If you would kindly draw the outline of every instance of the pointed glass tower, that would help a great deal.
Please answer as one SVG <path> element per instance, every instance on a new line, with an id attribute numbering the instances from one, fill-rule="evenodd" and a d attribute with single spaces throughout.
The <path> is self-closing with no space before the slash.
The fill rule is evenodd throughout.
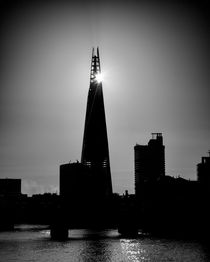
<path id="1" fill-rule="evenodd" d="M 99 53 L 99 49 L 97 47 L 97 54 L 95 54 L 93 47 L 92 54 L 91 69 L 90 80 L 90 84 L 87 103 L 86 115 L 84 132 L 81 162 L 85 165 L 89 166 L 93 175 L 94 179 L 94 190 L 100 195 L 106 197 L 110 196 L 112 193 L 112 185 L 110 167 L 109 154 L 107 132 L 105 114 L 104 103 L 101 78 L 101 73 Z"/>

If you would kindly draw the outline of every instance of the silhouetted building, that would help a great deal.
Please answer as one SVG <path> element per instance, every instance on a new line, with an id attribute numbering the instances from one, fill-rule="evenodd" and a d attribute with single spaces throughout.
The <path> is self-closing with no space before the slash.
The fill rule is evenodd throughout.
<path id="1" fill-rule="evenodd" d="M 149 142 L 148 145 L 138 145 L 138 144 L 134 147 L 135 159 L 135 193 L 138 194 L 141 186 L 143 182 L 148 181 L 152 181 L 163 176 L 165 176 L 165 147 L 163 144 L 163 138 L 161 133 L 152 133 L 152 138 Z"/>
<path id="2" fill-rule="evenodd" d="M 92 179 L 91 180 L 90 171 L 88 167 L 78 162 L 74 163 L 71 163 L 60 165 L 60 193 L 62 208 L 61 210 L 57 211 L 58 216 L 55 216 L 56 221 L 60 221 L 59 224 L 67 223 L 71 227 L 85 227 L 86 218 L 88 206 L 90 202 L 89 199 L 92 191 L 90 187 Z M 62 221 L 59 220 L 62 219 Z"/>
<path id="3" fill-rule="evenodd" d="M 17 216 L 16 203 L 21 197 L 21 179 L 10 179 L 6 178 L 4 179 L 0 179 L 0 214 L 1 212 L 0 219 L 0 231 L 3 230 L 9 230 L 14 228 L 14 223 L 16 220 Z"/>
<path id="4" fill-rule="evenodd" d="M 12 179 L 7 178 L 3 179 L 0 179 L 0 195 L 5 196 L 20 196 L 21 194 L 21 179 Z"/>
<path id="5" fill-rule="evenodd" d="M 111 196 L 112 192 L 112 186 L 109 155 L 108 143 L 106 123 L 105 114 L 103 94 L 102 88 L 100 63 L 99 52 L 97 47 L 97 55 L 94 54 L 94 49 L 93 47 L 91 64 L 90 85 L 87 103 L 86 115 L 84 132 L 82 152 L 81 163 L 89 167 L 94 177 L 95 183 L 95 191 L 98 196 L 106 197 Z"/>
<path id="6" fill-rule="evenodd" d="M 92 188 L 90 188 L 93 181 L 92 182 L 92 177 L 90 171 L 88 167 L 78 162 L 74 163 L 72 163 L 64 164 L 60 166 L 60 195 L 62 199 L 64 199 L 72 204 L 73 202 L 77 203 L 79 198 L 86 198 L 90 193 Z"/>
<path id="7" fill-rule="evenodd" d="M 197 177 L 198 181 L 204 184 L 206 183 L 206 184 L 210 185 L 210 156 L 207 157 L 202 157 L 201 161 L 202 162 L 197 165 Z M 209 153 L 210 155 L 210 152 Z"/>
<path id="8" fill-rule="evenodd" d="M 141 196 L 138 207 L 139 212 L 138 216 L 142 227 L 144 230 L 160 234 L 184 235 L 184 234 L 191 235 L 198 235 L 198 234 L 202 226 L 198 225 L 199 221 L 204 221 L 202 214 L 202 204 L 200 196 L 200 188 L 197 181 L 191 181 L 180 177 L 176 178 L 168 176 L 163 176 L 151 181 L 147 181 L 143 182 L 142 190 L 139 195 Z"/>
<path id="9" fill-rule="evenodd" d="M 67 224 L 71 227 L 80 227 L 84 228 L 88 227 L 103 226 L 110 224 L 114 220 L 113 213 L 110 208 L 112 207 L 111 198 L 102 198 L 101 196 L 95 189 L 98 185 L 98 181 L 95 176 L 90 167 L 79 162 L 66 164 L 60 166 L 60 194 L 62 206 L 62 216 L 59 212 L 59 217 L 64 217 Z"/>

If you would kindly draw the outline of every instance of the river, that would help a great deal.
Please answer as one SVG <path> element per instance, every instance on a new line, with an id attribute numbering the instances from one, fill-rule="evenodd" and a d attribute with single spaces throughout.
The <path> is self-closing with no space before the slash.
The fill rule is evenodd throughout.
<path id="1" fill-rule="evenodd" d="M 78 230 L 69 230 L 69 239 L 66 241 L 55 241 L 50 239 L 50 232 L 45 226 L 25 225 L 20 225 L 10 232 L 0 232 L 0 262 L 85 262 L 94 261 L 98 262 L 115 261 L 119 262 L 130 261 L 156 261 L 182 261 L 197 262 L 210 261 L 210 254 L 206 246 L 196 241 L 167 239 L 140 235 L 136 238 L 124 238 L 120 236 L 116 230 L 107 230 L 99 231 L 76 229 Z"/>

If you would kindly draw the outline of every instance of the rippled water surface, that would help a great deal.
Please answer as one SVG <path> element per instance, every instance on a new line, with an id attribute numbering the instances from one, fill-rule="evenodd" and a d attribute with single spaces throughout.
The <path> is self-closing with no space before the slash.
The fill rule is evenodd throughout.
<path id="1" fill-rule="evenodd" d="M 117 261 L 121 262 L 126 261 L 181 261 L 197 262 L 210 261 L 210 256 L 207 248 L 198 242 L 190 241 L 161 239 L 145 236 L 140 236 L 137 238 L 123 238 L 118 234 L 116 230 L 94 231 L 88 230 L 69 230 L 69 240 L 65 241 L 52 241 L 50 238 L 50 233 L 48 229 L 40 226 L 31 226 L 23 225 L 18 227 L 14 232 L 0 232 L 0 262 L 52 262 L 56 261 L 65 262 L 75 262 L 79 261 L 83 262 L 98 261 Z"/>

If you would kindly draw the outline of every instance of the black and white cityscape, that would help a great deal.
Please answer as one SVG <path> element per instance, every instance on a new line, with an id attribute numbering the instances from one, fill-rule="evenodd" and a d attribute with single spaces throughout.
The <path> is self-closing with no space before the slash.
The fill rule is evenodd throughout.
<path id="1" fill-rule="evenodd" d="M 73 228 L 117 228 L 121 234 L 136 235 L 139 229 L 149 233 L 189 236 L 208 237 L 209 231 L 209 214 L 208 209 L 210 180 L 209 176 L 210 168 L 210 156 L 203 156 L 197 166 L 197 180 L 188 180 L 181 177 L 173 177 L 165 175 L 165 147 L 162 133 L 153 133 L 147 145 L 135 144 L 134 149 L 135 194 L 129 194 L 127 189 L 123 195 L 113 193 L 109 154 L 109 150 L 103 94 L 99 50 L 97 46 L 97 50 L 93 48 L 92 53 L 90 73 L 90 83 L 87 101 L 87 106 L 84 129 L 83 143 L 81 153 L 81 161 L 72 162 L 60 165 L 59 183 L 60 195 L 47 193 L 35 195 L 31 197 L 21 193 L 21 179 L 0 179 L 1 205 L 2 205 L 1 228 L 12 229 L 16 223 L 48 223 L 51 227 L 52 237 L 67 237 L 68 229 Z"/>
<path id="2" fill-rule="evenodd" d="M 173 1 L 169 4 L 166 0 L 158 4 L 153 1 L 145 1 L 126 3 L 94 1 L 87 3 L 48 1 L 44 4 L 40 1 L 28 3 L 24 1 L 10 2 L 3 1 L 1 5 L 1 47 L 2 61 L 1 68 L 0 142 L 1 146 L 0 153 L 2 160 L 0 167 L 0 261 L 63 261 L 209 261 L 210 207 L 210 187 L 209 86 L 209 4 L 205 1 Z"/>

